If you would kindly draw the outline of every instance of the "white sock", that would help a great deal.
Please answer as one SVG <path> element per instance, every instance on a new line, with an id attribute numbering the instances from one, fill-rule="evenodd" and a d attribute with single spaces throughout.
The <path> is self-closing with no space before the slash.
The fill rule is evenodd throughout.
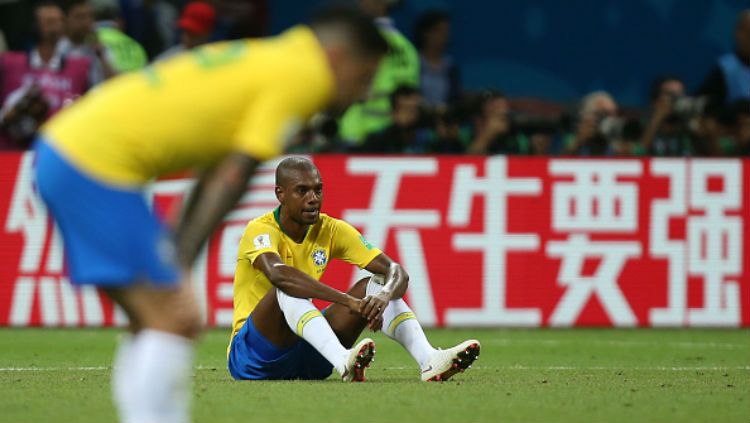
<path id="1" fill-rule="evenodd" d="M 121 404 L 130 402 L 129 398 L 128 381 L 128 376 L 131 372 L 131 363 L 133 340 L 133 336 L 127 332 L 120 338 L 113 362 L 112 375 L 112 394 L 116 404 Z M 125 417 L 121 409 L 117 409 L 120 413 L 120 421 L 125 421 Z"/>
<path id="2" fill-rule="evenodd" d="M 280 307 L 291 330 L 309 343 L 328 360 L 342 376 L 345 371 L 346 360 L 349 352 L 341 343 L 322 314 L 309 299 L 303 299 L 290 296 L 277 289 L 277 299 Z"/>
<path id="3" fill-rule="evenodd" d="M 430 359 L 435 350 L 429 342 L 421 326 L 413 312 L 403 299 L 391 300 L 383 313 L 383 325 L 382 330 L 384 334 L 400 343 L 417 362 L 422 370 L 427 367 Z M 382 285 L 371 280 L 367 284 L 366 295 L 374 295 L 382 290 Z M 378 275 L 374 275 L 377 281 Z"/>
<path id="4" fill-rule="evenodd" d="M 193 341 L 177 335 L 150 329 L 145 329 L 136 334 L 129 346 L 121 345 L 116 358 L 113 391 L 122 423 L 188 423 L 189 417 L 190 383 L 193 348 Z"/>

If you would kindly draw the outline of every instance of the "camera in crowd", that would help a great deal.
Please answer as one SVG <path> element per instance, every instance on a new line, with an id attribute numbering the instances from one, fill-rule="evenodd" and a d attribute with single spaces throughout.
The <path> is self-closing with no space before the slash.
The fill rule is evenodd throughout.
<path id="1" fill-rule="evenodd" d="M 674 96 L 673 96 L 672 99 L 672 113 L 684 121 L 686 121 L 703 114 L 706 108 L 708 101 L 706 97 Z"/>
<path id="2" fill-rule="evenodd" d="M 609 141 L 635 140 L 640 138 L 643 132 L 643 125 L 636 119 L 617 116 L 608 116 L 599 120 L 597 126 L 598 133 L 604 138 Z"/>
<path id="3" fill-rule="evenodd" d="M 30 84 L 27 86 L 18 90 L 10 95 L 1 113 L 0 120 L 0 128 L 10 139 L 13 143 L 22 148 L 26 148 L 30 145 L 37 130 L 45 119 L 49 110 L 49 104 L 38 85 L 34 84 Z"/>

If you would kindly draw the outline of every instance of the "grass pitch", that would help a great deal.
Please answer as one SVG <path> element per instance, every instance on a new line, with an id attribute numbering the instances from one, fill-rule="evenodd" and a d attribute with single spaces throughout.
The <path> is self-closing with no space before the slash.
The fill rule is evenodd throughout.
<path id="1" fill-rule="evenodd" d="M 482 355 L 472 369 L 445 383 L 421 383 L 417 366 L 400 346 L 379 334 L 375 336 L 378 356 L 364 384 L 343 384 L 334 377 L 322 382 L 234 382 L 224 368 L 228 330 L 211 330 L 200 342 L 196 359 L 193 414 L 194 422 L 433 422 L 750 422 L 750 332 L 743 330 L 431 330 L 427 334 L 435 345 L 446 347 L 470 337 L 482 341 Z M 110 364 L 120 330 L 0 329 L 0 422 L 112 422 L 116 419 L 109 388 Z"/>

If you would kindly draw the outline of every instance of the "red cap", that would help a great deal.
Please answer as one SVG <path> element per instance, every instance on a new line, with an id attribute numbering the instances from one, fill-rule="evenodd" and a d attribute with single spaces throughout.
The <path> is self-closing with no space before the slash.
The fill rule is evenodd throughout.
<path id="1" fill-rule="evenodd" d="M 216 15 L 214 7 L 207 3 L 200 1 L 192 1 L 186 5 L 178 22 L 178 27 L 183 30 L 193 33 L 204 34 L 212 32 L 214 27 Z"/>

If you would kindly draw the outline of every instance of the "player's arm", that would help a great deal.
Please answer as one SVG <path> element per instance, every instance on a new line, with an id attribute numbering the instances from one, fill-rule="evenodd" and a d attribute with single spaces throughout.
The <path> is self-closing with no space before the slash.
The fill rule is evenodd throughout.
<path id="1" fill-rule="evenodd" d="M 400 264 L 394 261 L 380 250 L 374 247 L 353 227 L 345 221 L 334 219 L 335 231 L 332 253 L 333 257 L 340 259 L 376 274 L 384 275 L 385 279 L 383 288 L 377 295 L 365 297 L 362 301 L 360 313 L 367 318 L 372 329 L 378 328 L 377 322 L 382 318 L 382 314 L 389 301 L 403 297 L 408 287 L 409 276 Z"/>
<path id="2" fill-rule="evenodd" d="M 380 320 L 389 301 L 396 299 L 402 298 L 405 294 L 408 287 L 409 276 L 401 265 L 393 260 L 384 253 L 380 253 L 364 268 L 375 274 L 380 274 L 385 276 L 384 286 L 378 294 L 371 296 L 366 296 L 362 301 L 360 313 L 370 322 L 376 322 Z"/>
<path id="3" fill-rule="evenodd" d="M 202 176 L 191 193 L 177 227 L 176 234 L 177 253 L 180 265 L 188 269 L 196 258 L 203 244 L 219 224 L 224 216 L 231 210 L 246 190 L 247 183 L 260 163 L 246 154 L 238 153 L 232 153 L 225 158 L 211 171 Z"/>
<path id="4" fill-rule="evenodd" d="M 323 284 L 301 271 L 284 263 L 281 259 L 279 255 L 273 252 L 267 252 L 259 255 L 254 261 L 253 265 L 256 269 L 260 270 L 276 288 L 293 297 L 302 298 L 313 298 L 331 302 L 343 305 L 359 313 L 361 300 Z"/>

